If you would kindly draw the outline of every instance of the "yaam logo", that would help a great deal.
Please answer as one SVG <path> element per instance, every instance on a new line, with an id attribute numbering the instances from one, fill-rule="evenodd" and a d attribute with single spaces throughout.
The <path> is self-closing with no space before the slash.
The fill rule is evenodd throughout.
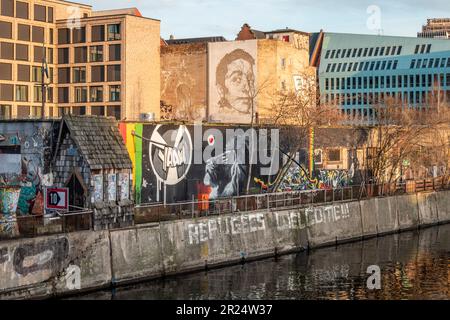
<path id="1" fill-rule="evenodd" d="M 158 179 L 169 185 L 175 185 L 184 179 L 190 168 L 192 160 L 193 146 L 191 136 L 186 126 L 180 126 L 176 129 L 172 129 L 168 126 L 158 125 L 154 130 L 150 139 L 149 152 L 149 156 L 152 168 Z"/>

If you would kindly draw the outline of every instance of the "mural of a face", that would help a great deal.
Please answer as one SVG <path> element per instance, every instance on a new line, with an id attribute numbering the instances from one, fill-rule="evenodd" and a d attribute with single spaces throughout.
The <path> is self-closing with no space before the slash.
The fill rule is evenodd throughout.
<path id="1" fill-rule="evenodd" d="M 255 74 L 254 69 L 255 65 L 255 61 L 251 55 L 241 49 L 237 49 L 223 57 L 218 66 L 216 73 L 216 84 L 220 98 L 219 105 L 220 108 L 231 109 L 243 114 L 249 114 L 251 111 L 252 96 L 255 88 Z"/>

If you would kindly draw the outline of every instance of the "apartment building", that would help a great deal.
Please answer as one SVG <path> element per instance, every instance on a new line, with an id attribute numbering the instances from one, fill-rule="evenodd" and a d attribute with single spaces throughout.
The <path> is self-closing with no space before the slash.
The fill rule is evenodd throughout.
<path id="1" fill-rule="evenodd" d="M 59 0 L 0 0 L 0 118 L 60 117 L 64 114 L 113 116 L 118 119 L 137 120 L 144 114 L 156 119 L 159 118 L 160 21 L 143 17 L 136 8 L 101 11 L 93 11 L 91 6 Z M 44 74 L 45 91 L 42 90 L 42 68 L 45 57 L 48 76 Z"/>
<path id="2" fill-rule="evenodd" d="M 423 38 L 450 39 L 450 18 L 435 18 L 431 19 L 428 19 L 426 25 L 422 26 L 422 31 L 418 33 L 418 37 Z"/>

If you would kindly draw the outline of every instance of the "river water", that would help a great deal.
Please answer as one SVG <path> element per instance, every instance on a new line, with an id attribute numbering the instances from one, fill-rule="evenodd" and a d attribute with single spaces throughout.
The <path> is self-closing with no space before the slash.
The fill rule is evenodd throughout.
<path id="1" fill-rule="evenodd" d="M 365 299 L 387 299 L 391 300 L 408 299 L 450 299 L 450 224 L 416 231 L 390 235 L 358 242 L 291 255 L 203 272 L 147 282 L 127 287 L 118 288 L 111 291 L 102 291 L 78 297 L 75 299 L 184 299 L 191 300 L 218 299 L 222 300 L 243 299 L 350 299 L 354 300 Z M 368 290 L 367 285 L 368 274 L 366 269 L 372 265 L 379 265 L 381 272 L 381 290 Z"/>

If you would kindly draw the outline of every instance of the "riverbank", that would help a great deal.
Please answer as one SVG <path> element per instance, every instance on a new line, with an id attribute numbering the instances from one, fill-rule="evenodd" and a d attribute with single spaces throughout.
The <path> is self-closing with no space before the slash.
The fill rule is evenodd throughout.
<path id="1" fill-rule="evenodd" d="M 289 208 L 166 222 L 155 225 L 144 225 L 126 229 L 106 231 L 91 231 L 4 242 L 0 243 L 0 299 L 41 298 L 58 295 L 72 294 L 177 274 L 221 266 L 335 244 L 360 240 L 364 238 L 450 222 L 450 190 L 441 192 L 422 193 L 358 201 L 324 204 L 303 208 Z M 80 285 L 78 290 L 76 278 L 76 270 L 80 270 Z M 75 275 L 67 274 L 67 270 L 75 271 Z"/>

